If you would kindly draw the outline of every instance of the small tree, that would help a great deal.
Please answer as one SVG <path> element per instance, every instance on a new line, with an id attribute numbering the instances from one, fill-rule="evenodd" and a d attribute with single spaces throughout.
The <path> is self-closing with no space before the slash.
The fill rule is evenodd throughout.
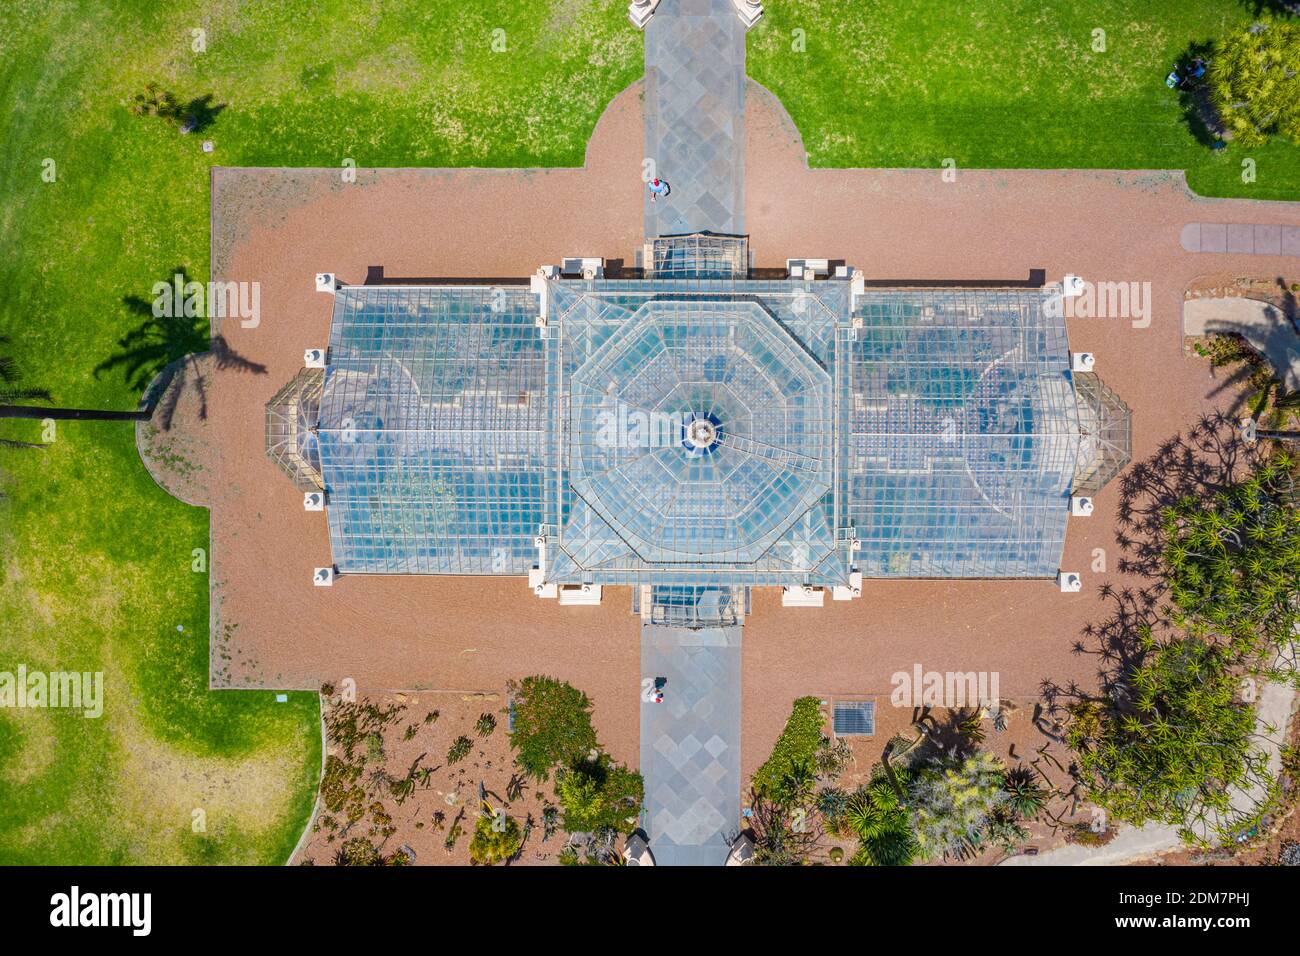
<path id="1" fill-rule="evenodd" d="M 1267 20 L 1218 43 L 1208 73 L 1212 101 L 1224 124 L 1236 141 L 1247 147 L 1262 146 L 1275 132 L 1300 145 L 1300 22 Z"/>
<path id="2" fill-rule="evenodd" d="M 1163 556 L 1176 625 L 1201 638 L 1226 637 L 1237 653 L 1270 662 L 1274 649 L 1289 643 L 1300 618 L 1296 600 L 1300 595 L 1300 515 L 1292 503 L 1295 493 L 1294 460 L 1282 452 L 1244 481 L 1225 489 L 1206 504 L 1188 496 L 1163 512 Z"/>
<path id="3" fill-rule="evenodd" d="M 1232 818 L 1231 791 L 1257 785 L 1266 791 L 1273 788 L 1265 754 L 1254 746 L 1254 712 L 1236 699 L 1240 680 L 1229 670 L 1231 651 L 1195 638 L 1179 638 L 1159 645 L 1146 628 L 1140 636 L 1143 659 L 1131 669 L 1111 698 L 1072 704 L 1068 743 L 1076 752 L 1080 777 L 1090 790 L 1091 799 L 1117 819 L 1139 825 L 1155 821 L 1183 827 L 1186 835 L 1222 830 L 1221 822 Z"/>
<path id="4" fill-rule="evenodd" d="M 882 767 L 878 766 L 869 784 L 854 791 L 837 822 L 837 829 L 850 831 L 860 839 L 860 849 L 850 860 L 854 865 L 909 866 L 921 851 L 913 826 L 909 810 L 899 798 L 893 785 L 886 776 Z"/>
<path id="5" fill-rule="evenodd" d="M 927 859 L 971 856 L 981 851 L 991 836 L 1008 836 L 1001 825 L 1011 819 L 1010 797 L 1005 788 L 1005 767 L 988 751 L 976 751 L 964 757 L 941 753 L 919 761 L 911 769 L 911 777 L 905 788 L 920 855 Z"/>
<path id="6" fill-rule="evenodd" d="M 798 821 L 792 820 L 787 808 L 779 805 L 756 792 L 751 792 L 751 815 L 749 821 L 754 843 L 753 864 L 783 866 L 804 865 L 820 845 L 821 830 L 802 817 Z"/>
<path id="7" fill-rule="evenodd" d="M 582 761 L 557 774 L 556 795 L 563 809 L 565 829 L 574 832 L 609 830 L 628 832 L 635 826 L 644 798 L 644 785 L 640 774 L 612 761 L 606 754 L 594 760 Z"/>

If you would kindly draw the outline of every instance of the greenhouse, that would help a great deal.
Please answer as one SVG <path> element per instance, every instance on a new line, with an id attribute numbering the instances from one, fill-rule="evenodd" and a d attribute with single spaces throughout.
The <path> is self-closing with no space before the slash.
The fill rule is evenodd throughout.
<path id="1" fill-rule="evenodd" d="M 1092 373 L 1072 373 L 1064 323 L 1039 289 L 868 288 L 846 271 L 828 279 L 747 277 L 744 247 L 693 238 L 676 249 L 655 244 L 638 278 L 571 278 L 543 269 L 530 285 L 338 287 L 315 427 L 277 431 L 276 456 L 324 487 L 334 563 L 339 573 L 530 575 L 543 586 L 649 585 L 660 590 L 761 586 L 843 588 L 872 577 L 1053 577 L 1059 569 L 1072 494 L 1093 494 L 1128 462 L 1128 407 Z"/>

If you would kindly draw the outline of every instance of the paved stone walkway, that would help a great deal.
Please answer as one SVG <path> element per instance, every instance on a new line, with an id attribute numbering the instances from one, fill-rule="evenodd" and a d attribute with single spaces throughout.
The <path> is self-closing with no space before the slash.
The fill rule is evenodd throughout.
<path id="1" fill-rule="evenodd" d="M 739 828 L 740 768 L 741 626 L 691 630 L 648 623 L 642 626 L 641 661 L 643 678 L 666 677 L 663 703 L 641 702 L 640 768 L 646 782 L 646 830 L 657 865 L 723 865 L 728 854 L 731 838 Z"/>
<path id="2" fill-rule="evenodd" d="M 729 234 L 744 234 L 744 152 L 745 30 L 730 0 L 662 0 L 645 31 L 645 97 L 644 110 L 646 157 L 654 160 L 656 173 L 672 187 L 669 196 L 645 204 L 645 233 L 649 237 L 707 231 Z"/>
<path id="3" fill-rule="evenodd" d="M 1254 224 L 1190 223 L 1181 230 L 1180 243 L 1187 251 L 1197 253 L 1220 253 L 1300 256 L 1300 226 L 1290 226 Z"/>

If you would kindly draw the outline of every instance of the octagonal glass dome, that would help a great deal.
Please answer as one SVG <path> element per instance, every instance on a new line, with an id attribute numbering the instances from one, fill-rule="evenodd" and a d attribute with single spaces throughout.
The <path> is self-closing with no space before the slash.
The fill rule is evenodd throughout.
<path id="1" fill-rule="evenodd" d="M 832 482 L 832 382 L 825 368 L 757 301 L 650 300 L 572 374 L 567 449 L 571 487 L 643 561 L 657 564 L 690 563 L 753 564 L 829 492 Z"/>

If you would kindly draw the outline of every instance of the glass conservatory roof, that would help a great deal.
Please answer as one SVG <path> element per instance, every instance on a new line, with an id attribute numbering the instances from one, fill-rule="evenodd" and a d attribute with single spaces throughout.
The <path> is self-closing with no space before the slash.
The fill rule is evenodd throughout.
<path id="1" fill-rule="evenodd" d="M 535 536 L 541 523 L 547 429 L 543 345 L 536 328 L 537 298 L 524 287 L 345 287 L 336 293 L 328 362 L 318 428 L 319 459 L 329 502 L 328 519 L 335 563 L 340 572 L 486 574 L 526 574 L 536 558 Z"/>
<path id="2" fill-rule="evenodd" d="M 784 531 L 829 492 L 832 481 L 832 385 L 829 373 L 756 302 L 739 300 L 651 300 L 646 303 L 570 375 L 568 430 L 565 439 L 569 485 L 643 562 L 666 565 L 705 561 L 752 564 L 772 548 Z"/>
<path id="3" fill-rule="evenodd" d="M 338 290 L 316 438 L 336 566 L 342 572 L 524 574 L 539 561 L 538 536 L 544 536 L 544 578 L 557 583 L 694 585 L 843 584 L 855 568 L 866 577 L 1052 577 L 1059 567 L 1071 489 L 1081 453 L 1080 405 L 1069 370 L 1064 321 L 1045 312 L 1039 290 L 875 290 L 852 296 L 849 282 L 658 277 L 646 279 L 546 279 L 546 328 L 538 328 L 539 296 L 526 286 L 346 287 Z"/>

